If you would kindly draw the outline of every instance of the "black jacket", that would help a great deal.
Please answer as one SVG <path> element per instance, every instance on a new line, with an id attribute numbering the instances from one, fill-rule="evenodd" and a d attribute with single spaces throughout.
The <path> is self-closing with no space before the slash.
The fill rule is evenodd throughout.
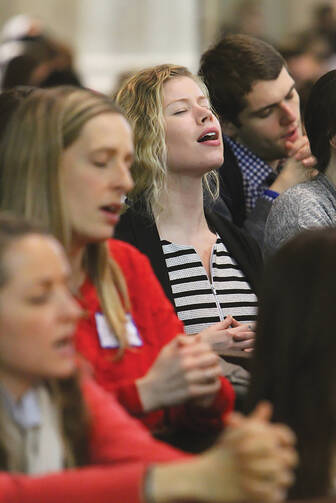
<path id="1" fill-rule="evenodd" d="M 272 202 L 262 197 L 257 200 L 255 208 L 246 216 L 246 204 L 244 191 L 243 178 L 238 162 L 229 144 L 223 138 L 224 146 L 224 164 L 219 168 L 220 192 L 218 200 L 215 202 L 213 207 L 215 211 L 225 217 L 229 209 L 232 222 L 239 227 L 247 231 L 258 243 L 261 249 L 263 248 L 264 234 L 264 229 L 268 215 L 272 206 Z"/>
<path id="2" fill-rule="evenodd" d="M 135 207 L 130 207 L 121 217 L 115 231 L 114 237 L 125 241 L 133 245 L 148 257 L 154 271 L 164 290 L 166 295 L 174 306 L 174 301 L 160 239 L 155 222 L 145 212 L 142 204 Z M 259 280 L 262 268 L 262 258 L 259 246 L 251 237 L 214 211 L 210 212 L 206 210 L 206 217 L 210 228 L 218 233 L 229 252 L 240 267 L 251 287 L 253 291 L 257 294 Z"/>

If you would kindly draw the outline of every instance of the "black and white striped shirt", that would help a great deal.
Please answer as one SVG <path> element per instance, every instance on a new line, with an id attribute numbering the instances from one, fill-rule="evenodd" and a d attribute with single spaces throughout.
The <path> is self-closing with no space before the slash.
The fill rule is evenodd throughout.
<path id="1" fill-rule="evenodd" d="M 194 248 L 188 245 L 175 244 L 165 240 L 161 240 L 162 247 L 165 259 L 174 300 L 178 316 L 185 326 L 186 334 L 194 334 L 222 320 L 229 314 L 241 322 L 247 323 L 256 320 L 257 304 L 257 299 L 241 270 L 227 250 L 221 239 L 217 234 L 217 241 L 213 246 L 210 263 L 210 269 L 211 277 L 209 278 L 199 256 Z"/>

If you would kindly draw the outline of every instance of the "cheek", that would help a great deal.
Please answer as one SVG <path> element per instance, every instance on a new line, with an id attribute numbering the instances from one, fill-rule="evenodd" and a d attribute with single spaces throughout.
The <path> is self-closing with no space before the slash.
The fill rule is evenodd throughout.
<path id="1" fill-rule="evenodd" d="M 73 213 L 84 212 L 87 204 L 93 199 L 95 194 L 99 191 L 100 183 L 96 176 L 87 170 L 80 173 L 76 173 L 70 174 L 64 178 L 64 186 L 65 202 L 69 208 L 70 214 Z M 83 201 L 87 202 L 83 206 Z"/>
<path id="2" fill-rule="evenodd" d="M 12 313 L 12 317 L 9 312 L 7 317 L 2 317 L 0 325 L 0 360 L 2 364 L 9 365 L 21 364 L 31 354 L 32 338 L 27 336 L 27 327 L 26 318 L 21 316 L 17 313 Z"/>

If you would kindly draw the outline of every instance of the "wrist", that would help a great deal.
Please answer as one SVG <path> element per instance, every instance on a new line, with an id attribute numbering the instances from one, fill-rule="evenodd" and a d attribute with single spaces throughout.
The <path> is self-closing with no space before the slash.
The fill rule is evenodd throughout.
<path id="1" fill-rule="evenodd" d="M 263 194 L 269 198 L 273 200 L 274 200 L 279 196 L 279 192 L 270 189 L 266 189 Z"/>
<path id="2" fill-rule="evenodd" d="M 146 413 L 157 409 L 161 407 L 161 405 L 157 397 L 157 393 L 155 393 L 155 387 L 152 380 L 149 376 L 145 375 L 145 376 L 136 380 L 136 384 L 141 403 L 142 403 L 143 409 Z"/>
<path id="3" fill-rule="evenodd" d="M 173 501 L 182 501 L 186 500 L 199 501 L 207 501 L 205 492 L 206 481 L 201 475 L 201 471 L 198 467 L 199 463 L 197 457 L 195 460 L 170 464 L 162 464 L 152 467 L 151 474 L 151 490 L 149 503 L 169 503 Z"/>
<path id="4" fill-rule="evenodd" d="M 216 447 L 203 454 L 195 457 L 191 460 L 167 465 L 157 465 L 152 468 L 151 479 L 151 490 L 150 501 L 157 503 L 167 503 L 173 501 L 178 501 L 191 500 L 197 502 L 230 502 L 241 501 L 244 499 L 245 493 L 241 490 L 239 482 L 239 470 L 234 461 L 231 452 L 221 447 Z"/>

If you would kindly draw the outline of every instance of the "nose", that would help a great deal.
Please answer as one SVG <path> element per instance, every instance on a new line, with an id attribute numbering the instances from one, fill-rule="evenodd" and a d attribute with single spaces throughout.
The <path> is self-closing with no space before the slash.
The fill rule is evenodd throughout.
<path id="1" fill-rule="evenodd" d="M 207 108 L 203 107 L 199 107 L 199 108 L 197 111 L 197 121 L 199 124 L 203 124 L 209 120 L 211 121 L 213 118 L 213 114 L 211 110 Z"/>
<path id="2" fill-rule="evenodd" d="M 75 323 L 79 320 L 83 313 L 82 309 L 74 298 L 70 291 L 64 286 L 64 290 L 60 293 L 59 297 L 60 301 L 59 306 L 60 304 L 60 310 L 63 320 L 70 322 Z"/>
<path id="3" fill-rule="evenodd" d="M 120 192 L 127 193 L 133 188 L 134 184 L 129 168 L 129 164 L 123 160 L 119 160 L 116 171 L 114 174 L 112 183 L 115 188 L 119 188 Z"/>
<path id="4" fill-rule="evenodd" d="M 295 111 L 291 106 L 290 104 L 284 102 L 280 104 L 280 121 L 281 125 L 288 125 L 296 121 L 297 117 L 296 116 Z"/>

